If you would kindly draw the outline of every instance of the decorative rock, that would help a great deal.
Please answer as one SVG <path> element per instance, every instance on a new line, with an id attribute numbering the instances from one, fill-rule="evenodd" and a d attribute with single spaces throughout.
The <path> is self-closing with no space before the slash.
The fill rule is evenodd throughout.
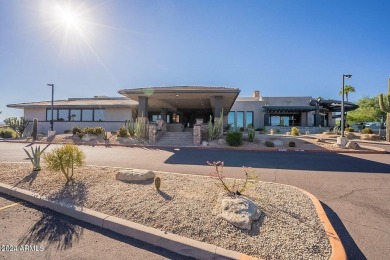
<path id="1" fill-rule="evenodd" d="M 202 146 L 208 146 L 210 144 L 208 142 L 204 141 L 202 142 Z"/>
<path id="2" fill-rule="evenodd" d="M 127 182 L 137 181 L 141 181 L 145 180 L 154 179 L 155 175 L 155 173 L 154 172 L 150 170 L 132 169 L 131 170 L 127 169 L 129 170 L 123 170 L 119 171 L 116 175 L 116 179 L 119 180 Z"/>
<path id="3" fill-rule="evenodd" d="M 240 196 L 235 198 L 225 198 L 221 200 L 222 213 L 219 215 L 228 222 L 237 227 L 241 229 L 250 230 L 253 221 L 258 219 L 261 215 L 261 211 L 255 203 L 249 199 L 245 197 Z"/>
<path id="4" fill-rule="evenodd" d="M 351 139 L 356 138 L 356 135 L 354 133 L 350 132 L 345 132 L 345 136 L 349 139 Z"/>
<path id="5" fill-rule="evenodd" d="M 275 140 L 273 141 L 275 146 L 282 146 L 283 144 L 283 142 L 279 140 Z"/>
<path id="6" fill-rule="evenodd" d="M 86 134 L 82 137 L 82 141 L 90 141 L 98 138 L 96 137 L 98 136 L 94 135 Z"/>
<path id="7" fill-rule="evenodd" d="M 356 150 L 360 148 L 359 144 L 354 141 L 350 141 L 346 144 L 346 148 L 349 149 L 354 149 Z"/>
<path id="8" fill-rule="evenodd" d="M 324 143 L 326 141 L 322 138 L 318 138 L 317 140 L 316 138 L 316 142 L 320 142 Z"/>
<path id="9" fill-rule="evenodd" d="M 227 143 L 226 142 L 224 139 L 219 139 L 218 141 L 218 145 L 219 144 L 223 145 Z"/>

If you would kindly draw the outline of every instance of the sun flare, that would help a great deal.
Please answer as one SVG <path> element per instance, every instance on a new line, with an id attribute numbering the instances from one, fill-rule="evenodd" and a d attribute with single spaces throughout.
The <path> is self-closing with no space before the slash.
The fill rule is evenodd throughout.
<path id="1" fill-rule="evenodd" d="M 85 21 L 81 11 L 70 5 L 65 6 L 57 5 L 56 4 L 53 14 L 55 18 L 60 25 L 65 27 L 68 30 L 82 30 L 85 25 Z"/>

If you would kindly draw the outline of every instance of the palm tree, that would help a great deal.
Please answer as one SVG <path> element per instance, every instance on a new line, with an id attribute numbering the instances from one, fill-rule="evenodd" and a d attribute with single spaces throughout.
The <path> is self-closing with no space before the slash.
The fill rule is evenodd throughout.
<path id="1" fill-rule="evenodd" d="M 352 93 L 356 92 L 354 87 L 350 85 L 345 85 L 344 87 L 344 91 L 347 103 L 348 101 L 348 93 L 352 92 L 350 93 Z M 342 95 L 343 91 L 341 90 L 339 93 L 339 95 Z"/>

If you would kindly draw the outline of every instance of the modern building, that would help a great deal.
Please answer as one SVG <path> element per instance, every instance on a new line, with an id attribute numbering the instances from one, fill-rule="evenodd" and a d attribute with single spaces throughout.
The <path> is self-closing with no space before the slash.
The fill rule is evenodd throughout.
<path id="1" fill-rule="evenodd" d="M 124 89 L 117 91 L 126 97 L 120 98 L 99 97 L 89 98 L 70 98 L 66 100 L 55 100 L 53 107 L 53 118 L 54 128 L 59 134 L 76 126 L 85 127 L 102 126 L 108 131 L 115 131 L 124 125 L 125 121 L 139 117 L 147 117 L 149 123 L 155 123 L 159 120 L 166 122 L 166 132 L 179 132 L 192 128 L 196 124 L 207 123 L 212 118 L 218 117 L 223 113 L 225 127 L 229 126 L 237 129 L 250 127 L 259 128 L 278 128 L 283 132 L 289 131 L 294 126 L 313 132 L 320 127 L 332 127 L 335 123 L 335 112 L 340 112 L 341 102 L 333 100 L 318 100 L 309 96 L 297 97 L 262 97 L 259 91 L 254 91 L 252 97 L 239 97 L 240 90 L 236 88 L 197 86 L 177 86 L 171 87 Z M 51 113 L 52 109 L 50 101 L 42 101 L 7 105 L 8 107 L 24 109 L 24 117 L 29 120 L 39 119 L 39 133 L 45 133 L 50 129 Z M 358 108 L 353 103 L 345 102 L 346 111 Z"/>

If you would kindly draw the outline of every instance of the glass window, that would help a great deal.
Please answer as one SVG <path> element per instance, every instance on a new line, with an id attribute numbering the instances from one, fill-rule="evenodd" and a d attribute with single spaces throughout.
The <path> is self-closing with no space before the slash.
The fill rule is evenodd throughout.
<path id="1" fill-rule="evenodd" d="M 103 109 L 95 109 L 94 112 L 94 121 L 104 121 L 104 114 L 105 110 Z"/>
<path id="2" fill-rule="evenodd" d="M 271 116 L 271 126 L 279 126 L 280 124 L 280 116 Z"/>
<path id="3" fill-rule="evenodd" d="M 83 109 L 82 112 L 82 121 L 93 121 L 93 110 L 91 109 Z"/>
<path id="4" fill-rule="evenodd" d="M 233 129 L 235 126 L 235 112 L 233 111 L 231 112 L 229 112 L 228 115 L 228 125 L 230 125 Z"/>
<path id="5" fill-rule="evenodd" d="M 69 110 L 67 109 L 62 109 L 58 110 L 58 121 L 69 121 Z"/>
<path id="6" fill-rule="evenodd" d="M 246 125 L 248 128 L 251 127 L 253 128 L 253 111 L 247 111 L 246 114 Z"/>
<path id="7" fill-rule="evenodd" d="M 244 126 L 244 112 L 240 111 L 238 112 L 237 113 L 237 128 L 245 127 Z"/>
<path id="8" fill-rule="evenodd" d="M 81 121 L 81 110 L 79 109 L 71 109 L 70 112 L 70 121 Z"/>
<path id="9" fill-rule="evenodd" d="M 51 109 L 47 109 L 47 121 L 50 121 L 52 119 L 51 114 Z M 58 113 L 57 109 L 53 109 L 53 119 L 54 121 L 57 120 L 57 113 Z"/>

